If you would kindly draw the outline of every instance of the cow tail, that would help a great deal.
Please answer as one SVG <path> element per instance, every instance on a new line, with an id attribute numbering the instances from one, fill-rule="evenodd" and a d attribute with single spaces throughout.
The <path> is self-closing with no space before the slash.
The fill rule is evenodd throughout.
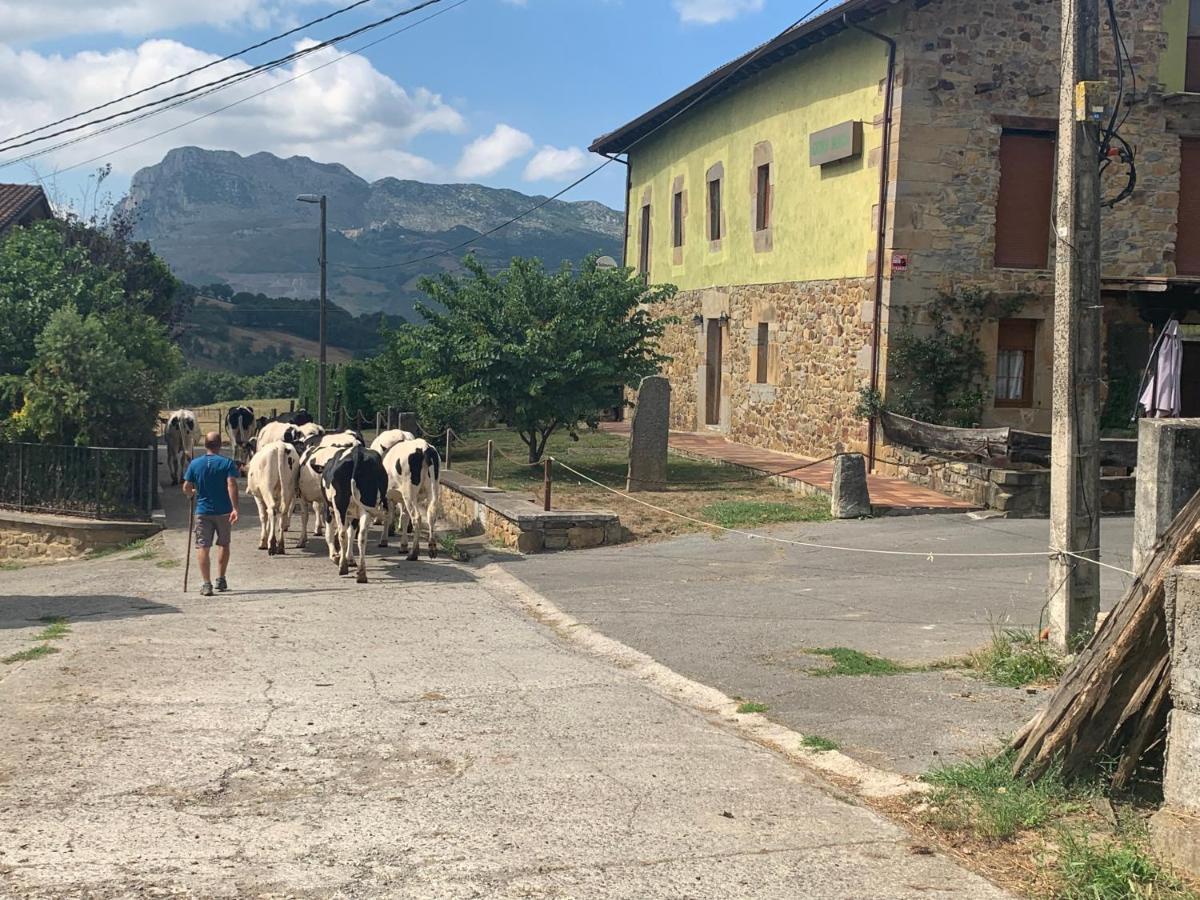
<path id="1" fill-rule="evenodd" d="M 436 449 L 431 446 L 427 446 L 425 453 L 425 461 L 427 468 L 431 469 L 435 480 L 439 479 L 440 475 L 440 457 Z"/>

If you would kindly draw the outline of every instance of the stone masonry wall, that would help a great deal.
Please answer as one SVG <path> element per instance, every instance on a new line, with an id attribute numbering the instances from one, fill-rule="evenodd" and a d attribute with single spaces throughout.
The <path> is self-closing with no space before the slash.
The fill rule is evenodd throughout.
<path id="1" fill-rule="evenodd" d="M 906 8 L 899 34 L 897 103 L 887 216 L 889 252 L 909 257 L 905 271 L 888 272 L 884 324 L 898 322 L 897 307 L 920 307 L 940 290 L 977 283 L 1000 292 L 1030 294 L 1039 319 L 1053 307 L 1053 236 L 1047 270 L 999 268 L 994 265 L 1000 138 L 1005 128 L 1055 131 L 1058 112 L 1060 13 L 1059 0 L 913 0 Z M 1116 0 L 1122 31 L 1138 72 L 1138 101 L 1122 133 L 1138 148 L 1138 185 L 1133 197 L 1102 214 L 1104 276 L 1109 287 L 1121 287 L 1118 282 L 1176 276 L 1175 241 L 1179 196 L 1180 134 L 1200 134 L 1200 98 L 1166 95 L 1156 80 L 1167 39 L 1163 23 L 1164 0 Z M 987 421 L 1041 427 L 1048 423 L 1048 410 L 1018 411 L 993 409 Z M 1103 77 L 1114 81 L 1112 40 L 1105 15 L 1101 36 Z M 1125 167 L 1114 164 L 1103 182 L 1105 196 L 1114 196 L 1125 182 Z"/>
<path id="2" fill-rule="evenodd" d="M 82 557 L 90 551 L 110 549 L 153 534 L 160 530 L 159 525 L 134 523 L 110 523 L 66 517 L 31 514 L 0 510 L 0 561 L 64 560 Z"/>
<path id="3" fill-rule="evenodd" d="M 723 328 L 721 422 L 715 427 L 734 440 L 761 447 L 822 457 L 838 450 L 863 450 L 866 439 L 866 423 L 853 415 L 860 387 L 866 383 L 870 359 L 872 279 L 860 278 L 828 281 L 737 286 L 679 293 L 666 311 L 679 318 L 669 329 L 662 347 L 674 359 L 663 368 L 672 385 L 672 427 L 682 430 L 704 430 L 707 323 L 724 315 L 729 317 Z M 759 323 L 768 328 L 767 383 L 756 383 Z M 705 321 L 701 326 L 694 323 L 696 315 Z"/>

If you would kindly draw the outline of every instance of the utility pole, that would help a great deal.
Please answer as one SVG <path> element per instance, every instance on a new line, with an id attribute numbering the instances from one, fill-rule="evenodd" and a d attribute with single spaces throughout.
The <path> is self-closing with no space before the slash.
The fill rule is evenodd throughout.
<path id="1" fill-rule="evenodd" d="M 330 426 L 326 419 L 327 403 L 327 267 L 327 195 L 302 194 L 297 197 L 298 201 L 308 203 L 319 203 L 320 213 L 320 230 L 319 259 L 320 281 L 319 324 L 319 367 L 318 390 L 318 409 L 317 422 L 324 427 Z"/>
<path id="2" fill-rule="evenodd" d="M 1091 636 L 1099 609 L 1099 567 L 1086 560 L 1099 558 L 1100 517 L 1099 476 L 1099 375 L 1101 334 L 1099 124 L 1096 106 L 1102 104 L 1099 59 L 1099 0 L 1062 0 L 1063 48 L 1057 157 L 1056 250 L 1050 523 L 1051 548 L 1079 555 L 1055 554 L 1049 565 L 1048 591 L 1050 638 L 1064 649 L 1078 636 Z"/>

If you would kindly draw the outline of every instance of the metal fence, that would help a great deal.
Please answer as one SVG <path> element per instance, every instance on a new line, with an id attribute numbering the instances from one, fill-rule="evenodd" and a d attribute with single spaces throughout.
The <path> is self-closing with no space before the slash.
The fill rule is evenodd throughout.
<path id="1" fill-rule="evenodd" d="M 0 506 L 24 511 L 72 515 L 104 519 L 151 520 L 157 486 L 157 448 L 101 448 L 0 442 Z"/>

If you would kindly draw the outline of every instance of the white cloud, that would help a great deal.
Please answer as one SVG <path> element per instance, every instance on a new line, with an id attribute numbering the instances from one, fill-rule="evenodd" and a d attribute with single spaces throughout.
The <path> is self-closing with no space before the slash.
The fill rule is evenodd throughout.
<path id="1" fill-rule="evenodd" d="M 287 80 L 334 58 L 338 51 L 328 48 L 218 93 L 37 160 L 38 168 L 47 173 L 99 155 L 121 174 L 159 160 L 171 148 L 185 143 L 246 153 L 265 150 L 284 156 L 298 154 L 342 163 L 369 178 L 387 175 L 429 177 L 435 166 L 405 148 L 419 133 L 463 131 L 463 117 L 438 95 L 424 88 L 406 89 L 376 69 L 366 57 L 351 56 L 286 85 Z M 172 40 L 150 40 L 135 48 L 60 56 L 0 48 L 0 138 L 27 130 L 31 124 L 51 121 L 217 58 L 212 55 Z M 244 63 L 231 61 L 170 86 L 172 92 L 246 68 Z M 152 135 L 273 85 L 279 88 L 160 137 Z M 21 165 L 0 170 L 0 181 L 26 174 Z M 147 142 L 118 153 L 116 149 L 144 138 Z M 9 152 L 0 161 L 12 159 L 17 153 Z"/>
<path id="2" fill-rule="evenodd" d="M 580 147 L 570 147 L 562 149 L 547 145 L 541 148 L 527 164 L 523 176 L 526 181 L 551 180 L 563 178 L 581 171 L 588 164 L 588 156 Z"/>
<path id="3" fill-rule="evenodd" d="M 684 23 L 703 24 L 713 24 L 733 19 L 745 13 L 759 12 L 763 9 L 765 0 L 673 0 L 673 4 Z"/>
<path id="4" fill-rule="evenodd" d="M 464 178 L 478 178 L 492 175 L 513 161 L 529 153 L 534 147 L 533 139 L 527 134 L 502 122 L 489 134 L 476 139 L 465 148 L 456 169 L 457 176 Z"/>
<path id="5" fill-rule="evenodd" d="M 60 37 L 73 34 L 116 34 L 141 36 L 191 25 L 209 25 L 222 27 L 240 24 L 263 27 L 280 18 L 286 6 L 278 0 L 145 0 L 115 0 L 101 5 L 92 0 L 0 0 L 0 22 L 4 23 L 4 40 L 10 43 Z"/>

